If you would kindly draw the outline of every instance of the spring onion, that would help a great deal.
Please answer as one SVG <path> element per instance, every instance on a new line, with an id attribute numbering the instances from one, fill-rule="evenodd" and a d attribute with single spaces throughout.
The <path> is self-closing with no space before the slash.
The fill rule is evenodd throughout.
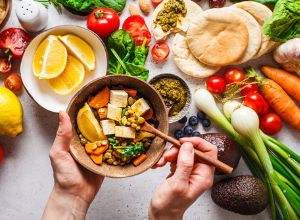
<path id="1" fill-rule="evenodd" d="M 268 188 L 272 215 L 272 219 L 300 219 L 300 197 L 299 193 L 300 189 L 300 175 L 299 171 L 300 167 L 300 156 L 279 141 L 265 134 L 259 130 L 258 123 L 258 116 L 254 111 L 237 103 L 229 103 L 223 108 L 226 113 L 226 118 L 219 109 L 212 94 L 208 91 L 204 89 L 197 89 L 194 95 L 196 106 L 205 113 L 217 124 L 230 135 L 233 140 L 240 144 L 242 156 L 247 165 L 253 174 L 264 181 Z"/>

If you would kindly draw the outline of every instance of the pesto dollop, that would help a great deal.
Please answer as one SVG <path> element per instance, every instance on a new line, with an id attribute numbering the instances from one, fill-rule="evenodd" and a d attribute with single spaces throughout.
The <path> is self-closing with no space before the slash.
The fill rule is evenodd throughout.
<path id="1" fill-rule="evenodd" d="M 176 27 L 177 23 L 181 18 L 186 16 L 187 11 L 186 9 L 185 2 L 182 0 L 168 0 L 164 5 L 161 11 L 159 11 L 159 12 L 156 19 L 155 19 L 154 23 L 160 25 L 163 31 L 166 32 Z"/>
<path id="2" fill-rule="evenodd" d="M 174 116 L 178 114 L 184 107 L 186 105 L 187 99 L 187 92 L 185 88 L 181 82 L 179 80 L 170 78 L 163 78 L 156 80 L 153 84 L 154 88 L 160 93 L 167 107 L 172 107 L 169 112 L 169 116 Z"/>

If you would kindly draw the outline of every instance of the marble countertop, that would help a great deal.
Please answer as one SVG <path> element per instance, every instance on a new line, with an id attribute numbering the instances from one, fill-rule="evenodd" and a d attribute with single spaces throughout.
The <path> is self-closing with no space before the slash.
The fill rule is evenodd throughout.
<path id="1" fill-rule="evenodd" d="M 47 200 L 53 185 L 52 171 L 48 155 L 49 150 L 54 139 L 58 123 L 58 115 L 47 111 L 36 104 L 24 90 L 20 97 L 24 110 L 24 131 L 21 135 L 14 139 L 4 137 L 0 137 L 0 143 L 5 147 L 5 159 L 0 168 L 0 220 L 7 220 L 22 219 L 26 220 L 39 219 L 43 212 Z M 113 219 L 134 220 L 147 219 L 147 209 L 152 193 L 164 178 L 168 175 L 169 167 L 147 171 L 140 175 L 124 179 L 114 179 L 106 178 L 99 193 L 97 195 L 88 212 L 87 219 L 94 219 L 109 220 Z M 255 216 L 243 216 L 229 212 L 220 208 L 213 203 L 210 196 L 210 191 L 206 191 L 188 210 L 185 215 L 185 219 L 191 220 L 204 219 L 229 219 L 233 220 L 242 219 L 270 219 L 270 212 L 267 210 Z M 161 73 L 175 73 L 186 79 L 192 91 L 198 86 L 203 86 L 203 81 L 185 76 L 175 67 L 171 55 L 164 64 L 158 64 L 152 61 L 149 55 L 146 66 L 149 67 L 151 77 Z M 85 18 L 73 15 L 66 11 L 60 16 L 52 6 L 48 9 L 49 17 L 48 28 L 59 25 L 68 24 L 75 24 L 85 27 Z M 300 142 L 299 134 L 284 126 L 283 130 L 277 138 L 290 146 L 294 150 L 300 154 Z M 20 25 L 15 14 L 15 6 L 18 1 L 13 0 L 13 6 L 10 17 L 5 27 L 19 27 Z M 233 175 L 249 174 L 250 172 L 242 160 L 239 165 Z M 249 63 L 255 66 L 272 62 L 268 55 L 256 61 Z M 121 17 L 122 21 L 128 16 L 128 3 Z M 196 109 L 192 103 L 192 108 L 190 114 L 196 113 Z M 151 15 L 146 18 L 148 25 L 150 25 Z M 170 130 L 176 129 L 180 125 L 173 125 Z M 206 1 L 201 1 L 202 6 L 207 7 Z M 200 125 L 199 132 L 205 132 Z M 216 131 L 215 125 L 210 131 Z M 14 71 L 19 72 L 18 67 Z M 3 80 L 0 80 L 0 84 L 3 84 Z"/>

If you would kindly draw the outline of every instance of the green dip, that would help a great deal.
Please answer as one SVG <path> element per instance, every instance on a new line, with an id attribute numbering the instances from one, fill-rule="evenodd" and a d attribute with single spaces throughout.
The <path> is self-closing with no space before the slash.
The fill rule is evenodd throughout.
<path id="1" fill-rule="evenodd" d="M 169 112 L 169 116 L 174 116 L 178 114 L 185 106 L 187 101 L 187 92 L 185 88 L 181 82 L 179 80 L 170 78 L 160 78 L 152 83 L 154 87 L 161 95 L 167 107 L 172 107 Z"/>
<path id="2" fill-rule="evenodd" d="M 185 17 L 187 12 L 184 1 L 182 0 L 168 0 L 164 5 L 162 10 L 160 11 L 159 12 L 155 21 L 154 20 L 154 24 L 156 24 L 160 25 L 163 31 L 166 32 L 167 32 L 173 28 L 175 28 L 177 24 L 177 20 L 178 21 L 183 17 Z"/>

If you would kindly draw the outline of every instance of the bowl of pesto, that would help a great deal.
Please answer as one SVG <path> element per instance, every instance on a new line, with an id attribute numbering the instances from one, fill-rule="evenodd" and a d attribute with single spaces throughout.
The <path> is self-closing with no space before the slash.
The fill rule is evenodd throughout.
<path id="1" fill-rule="evenodd" d="M 149 83 L 159 92 L 163 99 L 165 104 L 170 112 L 168 113 L 169 119 L 169 123 L 173 123 L 178 121 L 184 117 L 185 117 L 188 112 L 190 108 L 191 100 L 191 93 L 189 88 L 187 84 L 183 79 L 176 75 L 168 73 L 164 73 L 166 74 L 161 74 L 151 79 Z"/>

